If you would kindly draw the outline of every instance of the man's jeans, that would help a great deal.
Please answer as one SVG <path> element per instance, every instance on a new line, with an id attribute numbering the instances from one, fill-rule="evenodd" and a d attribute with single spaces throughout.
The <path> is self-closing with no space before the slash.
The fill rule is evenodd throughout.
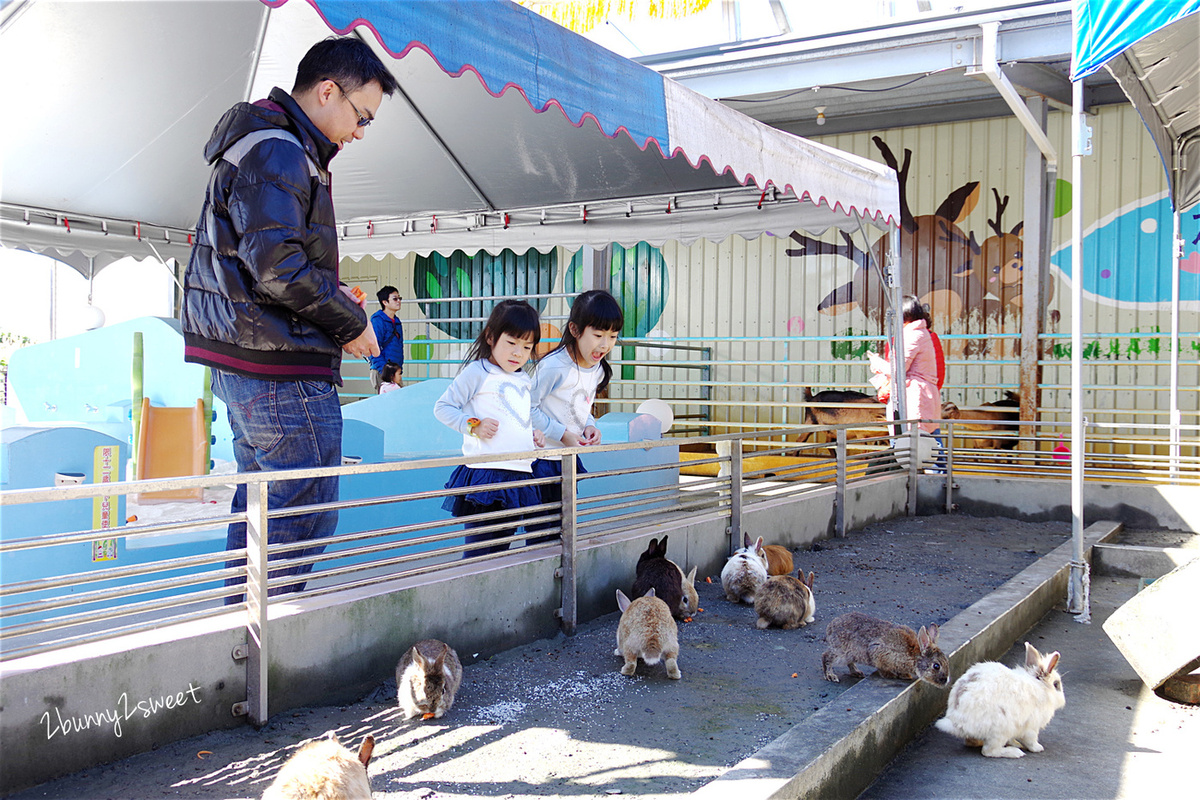
<path id="1" fill-rule="evenodd" d="M 226 403 L 233 436 L 234 455 L 240 472 L 279 470 L 341 465 L 342 416 L 336 388 L 328 382 L 263 380 L 212 369 L 212 393 Z M 270 509 L 334 502 L 339 498 L 337 477 L 270 482 L 267 501 Z M 337 511 L 324 512 L 270 519 L 267 536 L 270 544 L 304 542 L 333 534 L 337 521 Z M 238 549 L 246 547 L 246 527 L 243 522 L 229 525 L 226 549 Z M 317 555 L 325 549 L 321 545 L 270 555 L 271 561 Z M 238 485 L 231 506 L 232 514 L 246 511 L 246 485 Z M 307 574 L 313 567 L 309 564 L 270 570 L 270 576 Z M 305 582 L 270 589 L 269 595 L 303 591 Z M 228 561 L 226 567 L 245 567 L 244 559 Z M 226 585 L 242 585 L 245 577 L 227 579 Z M 242 602 L 241 595 L 225 599 L 227 604 Z"/>

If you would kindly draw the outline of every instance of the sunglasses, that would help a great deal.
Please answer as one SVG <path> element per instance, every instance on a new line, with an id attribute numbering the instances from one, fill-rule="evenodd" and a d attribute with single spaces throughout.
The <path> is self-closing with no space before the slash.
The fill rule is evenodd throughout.
<path id="1" fill-rule="evenodd" d="M 357 127 L 366 127 L 370 125 L 374 118 L 367 116 L 361 112 L 349 97 L 345 89 L 336 81 L 332 81 L 335 85 L 339 89 L 358 117 L 357 122 Z"/>

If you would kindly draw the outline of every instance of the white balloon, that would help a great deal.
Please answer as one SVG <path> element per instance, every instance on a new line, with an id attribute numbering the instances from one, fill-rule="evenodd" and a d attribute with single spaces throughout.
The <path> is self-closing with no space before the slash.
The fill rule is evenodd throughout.
<path id="1" fill-rule="evenodd" d="M 83 311 L 81 315 L 81 319 L 86 330 L 93 330 L 98 329 L 104 326 L 106 317 L 103 311 L 99 308 L 89 304 Z"/>
<path id="2" fill-rule="evenodd" d="M 640 414 L 646 414 L 654 417 L 659 420 L 661 427 L 661 433 L 665 434 L 669 431 L 673 424 L 674 418 L 673 411 L 670 405 L 663 400 L 654 398 L 655 399 L 648 399 L 638 406 L 636 412 Z"/>

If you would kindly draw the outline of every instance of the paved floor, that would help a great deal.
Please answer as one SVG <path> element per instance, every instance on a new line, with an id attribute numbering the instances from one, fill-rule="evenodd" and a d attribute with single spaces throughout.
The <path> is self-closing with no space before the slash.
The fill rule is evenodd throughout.
<path id="1" fill-rule="evenodd" d="M 1062 610 L 1053 610 L 1025 637 L 1042 651 L 1059 650 L 1067 702 L 1039 737 L 1046 751 L 1017 759 L 985 758 L 956 739 L 933 728 L 914 741 L 861 797 L 871 800 L 961 798 L 1167 798 L 1195 795 L 1196 764 L 1200 754 L 1200 708 L 1169 702 L 1148 691 L 1102 629 L 1103 620 L 1137 591 L 1137 578 L 1093 577 L 1091 594 L 1093 622 L 1084 626 Z M 1023 653 L 1023 643 L 1018 642 L 1001 661 L 1012 666 Z"/>

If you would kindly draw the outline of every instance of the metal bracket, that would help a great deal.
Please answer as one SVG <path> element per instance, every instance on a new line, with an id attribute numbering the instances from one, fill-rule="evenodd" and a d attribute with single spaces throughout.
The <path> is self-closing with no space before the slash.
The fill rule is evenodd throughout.
<path id="1" fill-rule="evenodd" d="M 554 615 L 556 619 L 563 619 L 563 607 L 555 608 Z"/>
<path id="2" fill-rule="evenodd" d="M 247 716 L 249 712 L 249 703 L 245 701 L 236 703 L 231 707 L 232 716 L 237 717 Z"/>
<path id="3" fill-rule="evenodd" d="M 248 644 L 239 644 L 234 646 L 231 652 L 231 658 L 235 661 L 242 661 L 248 658 L 249 652 Z"/>
<path id="4" fill-rule="evenodd" d="M 564 571 L 562 567 L 560 567 L 555 570 L 554 574 L 554 578 L 558 579 L 562 579 L 564 575 Z"/>

